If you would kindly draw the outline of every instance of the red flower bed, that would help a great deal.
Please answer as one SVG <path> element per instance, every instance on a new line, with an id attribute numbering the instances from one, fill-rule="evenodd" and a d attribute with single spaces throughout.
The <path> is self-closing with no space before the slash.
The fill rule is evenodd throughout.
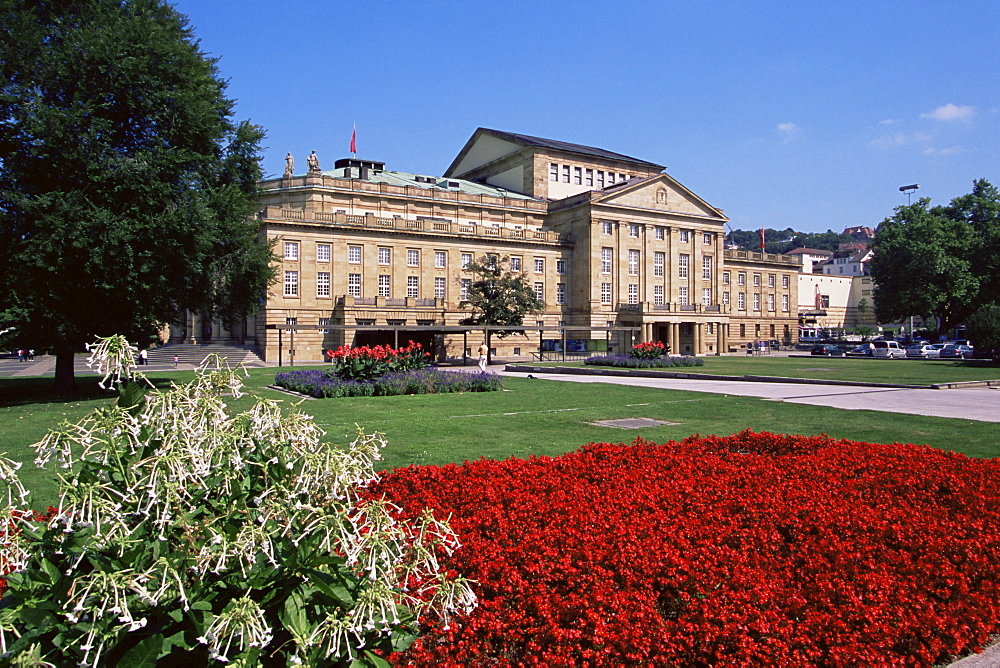
<path id="1" fill-rule="evenodd" d="M 431 507 L 439 517 L 448 517 L 464 543 L 445 566 L 478 581 L 479 608 L 447 629 L 432 621 L 419 641 L 395 661 L 417 665 L 824 665 L 928 665 L 979 647 L 1000 625 L 1000 464 L 915 445 L 879 445 L 828 439 L 745 432 L 728 437 L 696 437 L 660 445 L 639 440 L 630 445 L 592 444 L 562 457 L 469 462 L 463 465 L 412 467 L 394 471 L 372 490 L 407 508 Z"/>

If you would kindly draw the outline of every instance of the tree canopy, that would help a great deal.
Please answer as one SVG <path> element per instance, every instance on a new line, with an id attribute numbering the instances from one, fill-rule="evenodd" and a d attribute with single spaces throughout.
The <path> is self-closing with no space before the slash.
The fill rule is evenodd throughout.
<path id="1" fill-rule="evenodd" d="M 534 289 L 522 273 L 510 269 L 510 260 L 508 256 L 485 255 L 470 263 L 464 270 L 471 278 L 459 280 L 468 281 L 466 302 L 474 312 L 461 322 L 466 325 L 487 325 L 501 328 L 489 330 L 487 340 L 493 333 L 502 338 L 520 330 L 504 330 L 504 326 L 521 327 L 525 316 L 542 310 L 545 306 L 537 297 Z"/>
<path id="2" fill-rule="evenodd" d="M 795 249 L 804 247 L 817 249 L 834 251 L 838 250 L 840 244 L 853 241 L 852 237 L 848 234 L 834 232 L 830 230 L 820 233 L 811 233 L 797 232 L 791 228 L 780 230 L 764 228 L 765 253 L 783 254 Z M 734 244 L 745 250 L 759 252 L 761 238 L 760 229 L 747 231 L 738 229 L 730 231 L 726 238 L 727 243 Z"/>
<path id="3" fill-rule="evenodd" d="M 201 52 L 186 19 L 161 0 L 0 0 L 0 128 L 0 262 L 7 269 L 0 278 L 0 328 L 14 326 L 25 345 L 56 350 L 58 388 L 71 389 L 73 354 L 95 336 L 119 332 L 133 337 L 181 319 L 187 310 L 216 315 L 228 323 L 252 311 L 273 277 L 271 248 L 250 218 L 255 210 L 262 129 L 249 123 L 232 121 L 233 105 L 213 60 Z"/>
<path id="4" fill-rule="evenodd" d="M 944 333 L 966 320 L 984 305 L 997 302 L 1000 270 L 996 256 L 1000 245 L 1000 193 L 986 179 L 975 180 L 972 193 L 953 199 L 950 205 L 931 207 L 929 199 L 924 198 L 913 204 L 897 207 L 893 216 L 886 219 L 878 227 L 872 247 L 874 255 L 869 267 L 875 284 L 873 294 L 877 318 L 882 322 L 897 321 L 912 315 L 937 318 L 939 332 Z"/>

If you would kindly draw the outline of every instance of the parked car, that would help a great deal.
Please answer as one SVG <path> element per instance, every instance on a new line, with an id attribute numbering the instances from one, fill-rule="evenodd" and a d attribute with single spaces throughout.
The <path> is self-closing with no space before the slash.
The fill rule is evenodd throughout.
<path id="1" fill-rule="evenodd" d="M 937 343 L 935 344 L 931 344 L 928 353 L 928 358 L 938 358 L 940 355 L 940 351 L 945 347 L 946 343 Z"/>
<path id="2" fill-rule="evenodd" d="M 929 344 L 916 344 L 907 347 L 905 351 L 905 357 L 910 358 L 916 358 L 929 359 L 931 356 L 931 351 L 934 349 L 936 358 L 938 352 Z"/>
<path id="3" fill-rule="evenodd" d="M 874 357 L 877 359 L 886 359 L 901 358 L 905 357 L 905 351 L 897 341 L 883 341 L 874 341 Z"/>
<path id="4" fill-rule="evenodd" d="M 960 344 L 948 344 L 941 349 L 939 356 L 941 358 L 959 358 L 964 359 L 973 357 L 974 350 L 971 346 Z"/>
<path id="5" fill-rule="evenodd" d="M 845 351 L 837 346 L 826 344 L 820 344 L 813 347 L 810 352 L 811 355 L 824 356 L 844 356 Z"/>
<path id="6" fill-rule="evenodd" d="M 871 346 L 867 344 L 862 345 L 847 351 L 845 354 L 849 357 L 872 357 L 873 354 Z"/>

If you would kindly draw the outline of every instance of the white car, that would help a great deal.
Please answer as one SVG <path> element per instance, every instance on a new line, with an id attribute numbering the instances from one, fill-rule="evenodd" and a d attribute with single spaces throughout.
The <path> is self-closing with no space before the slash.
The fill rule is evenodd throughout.
<path id="1" fill-rule="evenodd" d="M 884 359 L 905 358 L 906 352 L 897 341 L 873 341 L 874 349 L 873 356 L 877 359 Z"/>
<path id="2" fill-rule="evenodd" d="M 905 357 L 910 358 L 918 358 L 927 359 L 931 357 L 932 350 L 937 358 L 939 350 L 934 350 L 932 346 L 928 344 L 918 344 L 909 346 L 905 349 Z"/>

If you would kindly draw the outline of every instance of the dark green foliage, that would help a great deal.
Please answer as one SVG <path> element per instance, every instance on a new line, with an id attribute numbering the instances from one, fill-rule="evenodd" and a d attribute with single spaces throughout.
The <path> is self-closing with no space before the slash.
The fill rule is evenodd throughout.
<path id="1" fill-rule="evenodd" d="M 838 250 L 840 244 L 852 242 L 853 238 L 848 234 L 836 233 L 831 230 L 823 233 L 810 233 L 796 232 L 791 227 L 784 230 L 764 229 L 765 253 L 780 254 L 786 253 L 797 248 L 809 248 L 834 251 Z M 760 229 L 755 230 L 733 230 L 726 236 L 726 242 L 738 245 L 741 249 L 760 253 Z"/>
<path id="2" fill-rule="evenodd" d="M 985 304 L 971 317 L 967 320 L 966 335 L 975 347 L 978 356 L 989 356 L 995 359 L 1000 359 L 1000 303 Z"/>
<path id="3" fill-rule="evenodd" d="M 534 290 L 523 273 L 511 271 L 509 267 L 509 256 L 499 257 L 493 255 L 486 255 L 477 259 L 466 267 L 464 271 L 472 277 L 466 302 L 474 313 L 461 322 L 465 325 L 482 325 L 501 326 L 501 329 L 490 330 L 486 337 L 488 345 L 490 337 L 495 334 L 501 339 L 519 330 L 503 330 L 502 326 L 521 327 L 525 316 L 543 310 L 544 304 L 537 298 Z"/>
<path id="4" fill-rule="evenodd" d="M 976 312 L 982 305 L 995 301 L 1000 278 L 1000 264 L 996 258 L 1000 246 L 1000 192 L 986 180 L 976 180 L 972 193 L 955 199 L 947 206 L 930 207 L 930 199 L 922 199 L 911 205 L 897 207 L 894 215 L 879 225 L 873 245 L 874 257 L 869 267 L 874 280 L 875 311 L 880 322 L 892 322 L 914 315 L 937 318 L 939 332 L 945 334 Z"/>
<path id="5" fill-rule="evenodd" d="M 0 265 L 18 268 L 0 277 L 0 328 L 14 324 L 24 345 L 55 350 L 59 358 L 56 384 L 72 386 L 72 354 L 95 336 L 117 332 L 145 340 L 164 323 L 178 321 L 188 309 L 234 321 L 254 309 L 273 276 L 270 247 L 250 219 L 256 208 L 255 184 L 260 175 L 258 156 L 263 131 L 255 125 L 232 122 L 233 101 L 227 98 L 214 61 L 200 52 L 185 19 L 162 0 L 0 0 L 0 140 Z"/>

